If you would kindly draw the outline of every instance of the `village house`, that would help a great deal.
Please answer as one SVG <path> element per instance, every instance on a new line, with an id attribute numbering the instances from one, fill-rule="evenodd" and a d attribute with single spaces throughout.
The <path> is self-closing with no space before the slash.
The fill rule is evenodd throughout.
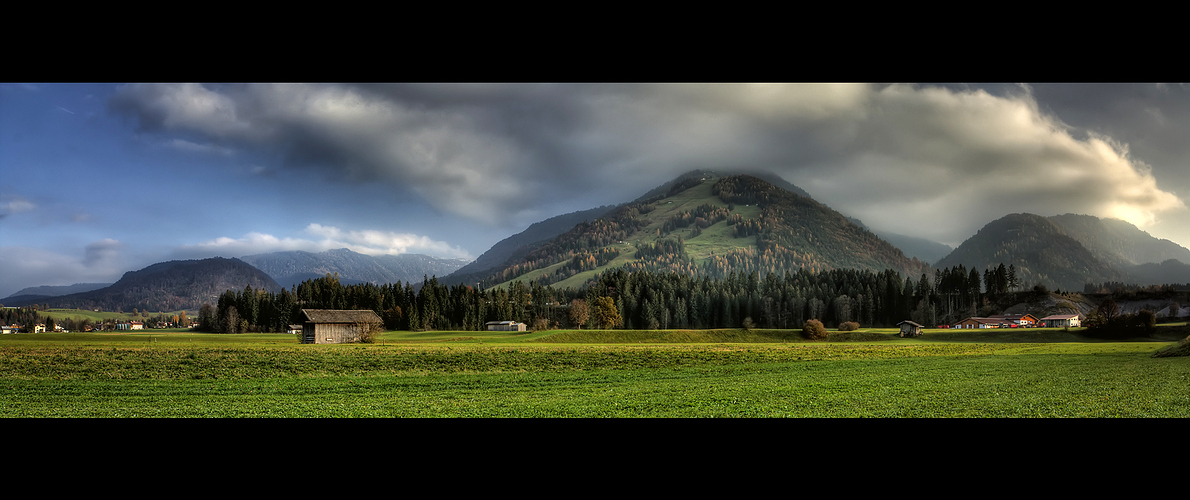
<path id="1" fill-rule="evenodd" d="M 921 336 L 923 327 L 924 326 L 912 321 L 906 320 L 897 324 L 900 328 L 900 337 L 913 336 Z"/>
<path id="2" fill-rule="evenodd" d="M 302 309 L 305 320 L 302 326 L 302 343 L 324 344 L 358 342 L 362 340 L 366 333 L 383 329 L 383 321 L 373 310 L 346 310 Z"/>
<path id="3" fill-rule="evenodd" d="M 1079 315 L 1075 314 L 1069 314 L 1065 315 L 1053 315 L 1044 317 L 1039 321 L 1043 322 L 1043 326 L 1063 328 L 1061 327 L 1079 327 L 1081 324 Z"/>
<path id="4" fill-rule="evenodd" d="M 487 322 L 486 325 L 488 331 L 525 331 L 528 329 L 526 324 L 513 321 L 493 321 L 491 322 Z"/>
<path id="5" fill-rule="evenodd" d="M 287 326 L 287 333 L 292 334 L 301 334 L 303 331 L 303 324 L 292 324 Z"/>
<path id="6" fill-rule="evenodd" d="M 1031 314 L 1007 314 L 1003 315 L 992 315 L 987 318 L 1001 320 L 1001 323 L 1015 324 L 1019 327 L 1030 327 L 1037 326 L 1039 319 Z"/>

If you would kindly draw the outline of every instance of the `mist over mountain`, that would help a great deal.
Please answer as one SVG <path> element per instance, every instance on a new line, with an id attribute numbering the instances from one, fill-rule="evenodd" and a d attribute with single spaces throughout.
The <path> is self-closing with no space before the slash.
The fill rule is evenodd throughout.
<path id="1" fill-rule="evenodd" d="M 1116 267 L 1124 267 L 1149 263 L 1160 263 L 1172 259 L 1185 263 L 1190 263 L 1190 250 L 1168 240 L 1156 238 L 1126 221 L 1108 218 L 1101 219 L 1090 215 L 1064 214 L 1047 218 L 1073 238 L 1081 243 L 1099 259 Z"/>
<path id="2" fill-rule="evenodd" d="M 948 245 L 922 238 L 874 230 L 855 217 L 847 217 L 854 223 L 876 234 L 898 248 L 907 256 L 915 258 L 928 263 L 936 262 L 951 253 L 955 249 Z"/>

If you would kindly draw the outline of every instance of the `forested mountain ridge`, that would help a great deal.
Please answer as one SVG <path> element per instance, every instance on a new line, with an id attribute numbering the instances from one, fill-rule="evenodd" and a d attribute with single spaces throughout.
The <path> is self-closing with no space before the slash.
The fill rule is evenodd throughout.
<path id="1" fill-rule="evenodd" d="M 711 171 L 693 171 L 653 190 L 632 203 L 622 205 L 601 218 L 584 222 L 543 244 L 518 261 L 511 261 L 476 281 L 486 288 L 517 280 L 582 288 L 602 272 L 619 267 L 631 271 L 675 272 L 697 277 L 723 278 L 732 273 L 783 273 L 804 269 L 811 272 L 849 268 L 881 271 L 888 269 L 913 277 L 927 272 L 927 263 L 907 257 L 897 248 L 827 206 L 749 174 L 718 177 Z"/>
<path id="2" fill-rule="evenodd" d="M 247 287 L 277 293 L 281 288 L 270 276 L 238 259 L 210 258 L 208 259 L 162 262 L 139 270 L 125 273 L 122 278 L 110 286 L 92 291 L 42 299 L 35 302 L 57 307 L 130 311 L 134 309 L 149 311 L 197 310 L 205 303 L 214 303 L 226 290 L 238 290 Z M 16 306 L 25 304 L 10 304 Z"/>
<path id="3" fill-rule="evenodd" d="M 1019 213 L 1008 215 L 987 224 L 947 256 L 934 265 L 937 269 L 961 265 L 978 270 L 985 270 L 1001 264 L 1015 267 L 1016 275 L 1021 285 L 1030 287 L 1036 284 L 1067 290 L 1082 290 L 1085 283 L 1119 281 L 1122 276 L 1120 270 L 1099 259 L 1081 243 L 1047 218 L 1034 214 Z"/>
<path id="4" fill-rule="evenodd" d="M 1002 264 L 1014 266 L 1021 286 L 1028 287 L 1039 284 L 1052 288 L 1082 291 L 1088 283 L 1124 282 L 1142 285 L 1157 285 L 1190 282 L 1190 273 L 1179 259 L 1190 259 L 1190 250 L 1166 240 L 1160 240 L 1124 221 L 1072 214 L 1047 217 L 1025 213 L 1007 215 L 986 225 L 947 256 L 935 264 L 936 269 L 962 264 L 978 270 L 986 270 Z"/>
<path id="5" fill-rule="evenodd" d="M 266 273 L 282 286 L 290 288 L 306 280 L 324 276 L 328 274 L 337 274 L 343 283 L 389 283 L 419 281 L 426 275 L 448 275 L 461 267 L 467 262 L 462 259 L 446 259 L 417 254 L 407 254 L 374 256 L 358 253 L 345 248 L 321 252 L 291 251 L 258 254 L 241 257 L 243 261 Z"/>
<path id="6" fill-rule="evenodd" d="M 1064 214 L 1048 217 L 1048 219 L 1086 247 L 1091 253 L 1101 260 L 1116 267 L 1123 267 L 1151 263 L 1155 264 L 1175 259 L 1183 263 L 1190 263 L 1190 250 L 1169 240 L 1156 238 L 1124 220 L 1106 218 L 1102 219 L 1090 215 Z"/>
<path id="7" fill-rule="evenodd" d="M 596 219 L 605 215 L 616 207 L 610 205 L 556 216 L 533 224 L 523 231 L 498 242 L 474 261 L 441 278 L 443 283 L 456 284 L 473 284 L 486 276 L 486 272 L 512 261 L 518 260 L 540 246 L 584 221 Z"/>

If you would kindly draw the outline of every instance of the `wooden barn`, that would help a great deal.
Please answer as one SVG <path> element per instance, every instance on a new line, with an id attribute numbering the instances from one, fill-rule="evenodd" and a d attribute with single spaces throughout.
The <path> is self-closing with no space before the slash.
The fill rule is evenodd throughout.
<path id="1" fill-rule="evenodd" d="M 486 329 L 489 331 L 527 331 L 527 326 L 526 324 L 513 321 L 494 321 L 486 323 Z"/>
<path id="2" fill-rule="evenodd" d="M 908 320 L 904 320 L 896 325 L 900 327 L 900 337 L 915 336 L 921 336 L 924 326 Z"/>
<path id="3" fill-rule="evenodd" d="M 324 344 L 357 342 L 361 340 L 362 336 L 370 330 L 378 330 L 383 328 L 383 321 L 373 310 L 344 310 L 302 309 L 305 320 L 302 326 L 302 343 Z"/>

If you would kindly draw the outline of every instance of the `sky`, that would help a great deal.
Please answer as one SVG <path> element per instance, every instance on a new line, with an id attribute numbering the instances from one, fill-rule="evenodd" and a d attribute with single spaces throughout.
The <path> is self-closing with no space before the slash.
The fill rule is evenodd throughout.
<path id="1" fill-rule="evenodd" d="M 771 170 L 840 213 L 858 218 L 874 230 L 926 238 L 956 247 L 987 223 L 1011 213 L 1057 214 L 1074 213 L 1125 219 L 1154 236 L 1190 246 L 1190 85 L 1174 83 L 890 84 L 844 83 L 395 83 L 244 83 L 0 83 L 0 298 L 30 286 L 117 281 L 124 273 L 169 260 L 242 256 L 277 251 L 346 248 L 371 255 L 413 253 L 472 260 L 499 241 L 551 216 L 629 201 L 691 169 Z"/>

